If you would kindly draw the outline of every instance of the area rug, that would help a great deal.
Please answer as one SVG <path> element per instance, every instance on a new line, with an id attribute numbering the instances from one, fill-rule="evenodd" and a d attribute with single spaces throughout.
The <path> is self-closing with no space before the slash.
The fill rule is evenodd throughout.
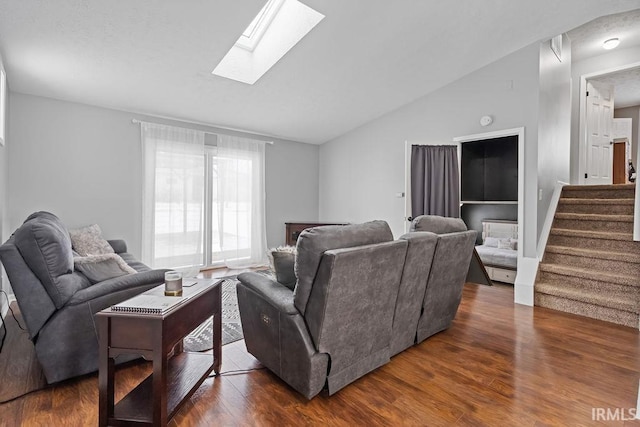
<path id="1" fill-rule="evenodd" d="M 222 284 L 222 345 L 228 344 L 239 340 L 243 338 L 243 333 L 239 313 L 236 289 L 237 280 L 234 278 L 226 278 Z M 204 351 L 209 350 L 213 347 L 212 340 L 212 335 L 213 329 L 212 318 L 210 318 L 184 338 L 183 342 L 185 351 Z"/>
<path id="2" fill-rule="evenodd" d="M 6 402 L 33 391 L 44 389 L 47 385 L 44 375 L 36 358 L 34 344 L 29 340 L 28 333 L 19 327 L 17 321 L 24 327 L 24 322 L 17 305 L 14 301 L 11 306 L 16 316 L 15 320 L 9 312 L 4 320 L 6 328 L 7 336 L 4 347 L 0 353 L 0 403 Z M 237 280 L 229 278 L 222 283 L 222 304 L 223 330 L 222 341 L 223 345 L 239 340 L 243 338 L 237 302 L 236 286 Z M 212 330 L 211 318 L 184 339 L 185 351 L 204 351 L 212 348 L 211 334 Z M 0 338 L 5 331 L 0 329 Z"/>

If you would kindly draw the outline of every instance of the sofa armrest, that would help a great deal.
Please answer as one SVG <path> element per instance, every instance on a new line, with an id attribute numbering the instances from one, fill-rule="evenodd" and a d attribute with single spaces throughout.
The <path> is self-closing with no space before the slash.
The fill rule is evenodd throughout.
<path id="1" fill-rule="evenodd" d="M 66 306 L 79 304 L 110 294 L 123 290 L 140 287 L 147 285 L 161 285 L 164 281 L 164 273 L 169 270 L 159 269 L 121 276 L 103 281 L 81 290 L 75 293 L 71 299 L 67 302 Z"/>
<path id="2" fill-rule="evenodd" d="M 287 314 L 300 314 L 294 305 L 294 292 L 284 285 L 264 275 L 253 272 L 248 272 L 237 275 L 240 282 L 237 286 L 243 286 L 249 289 L 255 293 L 275 307 L 280 311 Z"/>
<path id="3" fill-rule="evenodd" d="M 115 239 L 113 240 L 107 240 L 107 241 L 111 246 L 113 248 L 114 252 L 118 254 L 122 253 L 127 252 L 127 245 L 124 239 Z"/>

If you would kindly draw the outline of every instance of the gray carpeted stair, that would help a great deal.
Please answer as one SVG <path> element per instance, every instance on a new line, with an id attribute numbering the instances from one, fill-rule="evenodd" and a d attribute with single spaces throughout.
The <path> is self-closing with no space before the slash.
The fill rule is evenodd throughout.
<path id="1" fill-rule="evenodd" d="M 581 213 L 604 214 L 610 214 L 633 215 L 634 207 L 634 198 L 626 199 L 588 199 L 590 203 L 585 203 L 585 198 L 562 198 L 559 202 L 557 212 L 562 213 Z"/>
<path id="2" fill-rule="evenodd" d="M 636 328 L 640 328 L 640 242 L 632 241 L 635 183 L 624 185 L 565 186 L 561 195 L 543 259 L 540 265 L 535 287 L 535 305 L 607 321 Z"/>

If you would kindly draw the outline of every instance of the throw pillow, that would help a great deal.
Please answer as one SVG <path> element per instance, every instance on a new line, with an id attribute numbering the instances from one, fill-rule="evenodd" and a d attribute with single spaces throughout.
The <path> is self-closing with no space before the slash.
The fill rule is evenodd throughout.
<path id="1" fill-rule="evenodd" d="M 73 249 L 81 256 L 84 257 L 92 255 L 97 255 L 114 253 L 114 251 L 110 244 L 102 237 L 99 225 L 94 224 L 89 226 L 77 229 L 69 230 L 69 234 L 71 239 Z"/>
<path id="2" fill-rule="evenodd" d="M 498 247 L 499 241 L 500 239 L 493 237 L 486 237 L 484 240 L 484 245 L 488 247 Z"/>
<path id="3" fill-rule="evenodd" d="M 93 284 L 106 280 L 128 274 L 133 274 L 137 272 L 131 267 L 116 253 L 95 255 L 83 257 L 74 257 L 74 268 L 84 274 L 90 281 Z"/>
<path id="4" fill-rule="evenodd" d="M 512 242 L 511 239 L 505 239 L 507 238 L 503 239 L 499 239 L 498 244 L 498 249 L 504 249 L 515 250 L 516 248 L 516 242 Z"/>
<path id="5" fill-rule="evenodd" d="M 517 250 L 518 248 L 518 239 L 514 239 L 512 238 L 510 239 L 511 247 L 513 250 Z"/>
<path id="6" fill-rule="evenodd" d="M 297 281 L 294 270 L 296 254 L 296 248 L 293 246 L 285 246 L 271 249 L 268 253 L 272 268 L 275 273 L 277 281 L 292 290 L 294 289 Z"/>

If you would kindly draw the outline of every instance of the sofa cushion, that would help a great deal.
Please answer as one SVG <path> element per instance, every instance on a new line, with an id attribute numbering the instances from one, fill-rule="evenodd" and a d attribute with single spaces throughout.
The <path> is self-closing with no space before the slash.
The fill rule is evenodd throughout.
<path id="1" fill-rule="evenodd" d="M 275 273 L 277 281 L 292 290 L 295 288 L 296 282 L 295 269 L 294 271 L 296 254 L 295 247 L 291 246 L 284 246 L 272 249 L 268 253 L 272 268 Z"/>
<path id="2" fill-rule="evenodd" d="M 69 233 L 73 248 L 79 255 L 84 257 L 87 256 L 114 253 L 114 250 L 107 240 L 102 237 L 102 233 L 99 225 L 94 224 L 83 228 L 69 230 Z"/>
<path id="3" fill-rule="evenodd" d="M 294 300 L 297 309 L 304 315 L 311 290 L 324 252 L 331 249 L 348 248 L 384 242 L 393 240 L 393 235 L 387 223 L 380 220 L 359 224 L 328 226 L 322 226 L 304 230 L 299 236 L 296 248 L 297 252 L 295 264 L 295 274 L 297 278 Z"/>
<path id="4" fill-rule="evenodd" d="M 442 234 L 465 231 L 467 230 L 466 225 L 462 219 L 458 218 L 452 218 L 433 215 L 422 215 L 415 218 L 412 223 L 410 231 L 423 231 L 432 232 L 436 234 Z"/>
<path id="5" fill-rule="evenodd" d="M 59 279 L 63 276 L 71 274 L 73 270 L 73 260 L 70 236 L 64 224 L 53 214 L 46 212 L 38 212 L 29 216 L 25 222 L 14 234 L 14 243 L 26 263 L 43 285 L 58 309 L 78 290 L 85 286 L 80 279 L 68 277 L 63 280 Z"/>
<path id="6" fill-rule="evenodd" d="M 137 271 L 131 267 L 117 254 L 104 254 L 100 255 L 93 255 L 85 257 L 74 257 L 74 268 L 82 273 L 94 284 L 106 280 L 128 274 L 133 274 Z"/>

